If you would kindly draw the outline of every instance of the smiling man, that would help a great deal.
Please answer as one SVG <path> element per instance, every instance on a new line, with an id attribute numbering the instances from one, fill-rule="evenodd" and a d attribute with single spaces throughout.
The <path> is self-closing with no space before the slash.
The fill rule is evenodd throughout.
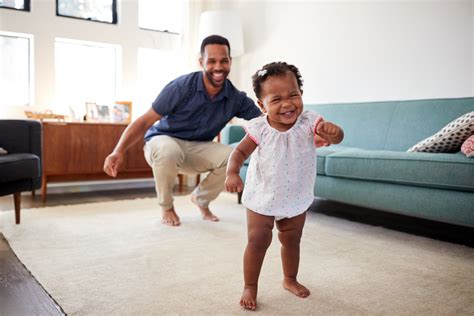
<path id="1" fill-rule="evenodd" d="M 212 141 L 231 118 L 237 117 L 249 120 L 261 115 L 260 110 L 246 94 L 236 89 L 227 77 L 230 71 L 232 59 L 230 45 L 226 38 L 216 35 L 211 35 L 202 41 L 199 62 L 203 70 L 179 77 L 168 84 L 160 93 L 148 111 L 127 127 L 112 153 L 105 159 L 104 170 L 109 176 L 116 177 L 123 160 L 124 153 L 144 135 L 146 143 L 144 149 L 145 158 L 153 170 L 158 202 L 162 210 L 164 224 L 171 226 L 180 226 L 180 220 L 174 208 L 172 191 L 178 172 L 201 174 L 209 171 L 207 176 L 192 193 L 191 199 L 201 212 L 204 220 L 219 221 L 209 208 L 209 203 L 217 197 L 224 187 L 227 160 L 232 150 L 229 146 Z"/>

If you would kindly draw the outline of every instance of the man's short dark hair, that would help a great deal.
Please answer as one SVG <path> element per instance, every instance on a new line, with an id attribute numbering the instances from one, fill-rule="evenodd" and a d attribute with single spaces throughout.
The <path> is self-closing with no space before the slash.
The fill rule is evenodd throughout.
<path id="1" fill-rule="evenodd" d="M 217 35 L 210 35 L 203 39 L 200 50 L 201 57 L 203 57 L 205 48 L 208 45 L 215 44 L 222 45 L 226 45 L 228 48 L 229 56 L 231 56 L 231 50 L 229 42 L 227 39 L 221 36 Z"/>

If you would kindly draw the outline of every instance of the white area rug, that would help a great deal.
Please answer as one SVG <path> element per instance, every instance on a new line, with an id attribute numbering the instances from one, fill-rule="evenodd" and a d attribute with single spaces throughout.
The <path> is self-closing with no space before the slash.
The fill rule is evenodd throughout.
<path id="1" fill-rule="evenodd" d="M 217 223 L 201 221 L 197 210 L 189 201 L 189 196 L 176 197 L 176 206 L 183 223 L 178 229 L 161 225 L 159 211 L 154 199 L 144 199 L 22 210 L 22 225 L 14 225 L 12 212 L 3 212 L 0 216 L 0 229 L 19 258 L 69 315 L 151 315 L 174 314 L 209 315 L 224 314 L 249 314 L 238 305 L 242 288 L 242 256 L 246 239 L 245 209 L 237 204 L 235 196 L 223 193 L 212 206 L 221 221 Z M 278 240 L 275 236 L 265 260 L 260 281 L 258 314 L 275 315 L 306 315 L 310 314 L 353 315 L 381 314 L 394 315 L 474 315 L 474 249 L 351 222 L 310 212 L 303 237 L 299 280 L 311 290 L 311 296 L 305 299 L 297 298 L 281 287 L 281 269 Z"/>

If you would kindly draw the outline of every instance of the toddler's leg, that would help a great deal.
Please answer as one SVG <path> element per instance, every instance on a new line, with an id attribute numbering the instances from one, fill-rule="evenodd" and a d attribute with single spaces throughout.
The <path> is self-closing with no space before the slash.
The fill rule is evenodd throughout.
<path id="1" fill-rule="evenodd" d="M 274 224 L 274 218 L 270 216 L 265 216 L 247 209 L 247 218 L 248 240 L 244 255 L 244 281 L 245 283 L 243 293 L 240 301 L 240 305 L 245 308 L 251 310 L 255 310 L 257 306 L 256 298 L 257 296 L 258 280 L 265 254 L 267 249 L 271 243 L 272 237 L 272 231 Z"/>
<path id="2" fill-rule="evenodd" d="M 297 277 L 299 265 L 300 251 L 300 241 L 305 221 L 306 213 L 302 214 L 292 218 L 286 218 L 276 222 L 277 228 L 279 232 L 278 236 L 282 246 L 281 249 L 281 253 L 284 276 L 283 284 L 284 288 L 296 295 L 303 298 L 310 295 L 310 291 L 297 281 Z"/>

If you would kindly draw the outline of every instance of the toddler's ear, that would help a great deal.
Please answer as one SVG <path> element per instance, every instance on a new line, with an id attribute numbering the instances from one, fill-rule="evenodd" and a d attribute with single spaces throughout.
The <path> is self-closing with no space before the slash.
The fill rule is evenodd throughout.
<path id="1" fill-rule="evenodd" d="M 266 113 L 266 109 L 265 108 L 262 101 L 261 100 L 257 100 L 257 102 L 263 113 Z"/>

